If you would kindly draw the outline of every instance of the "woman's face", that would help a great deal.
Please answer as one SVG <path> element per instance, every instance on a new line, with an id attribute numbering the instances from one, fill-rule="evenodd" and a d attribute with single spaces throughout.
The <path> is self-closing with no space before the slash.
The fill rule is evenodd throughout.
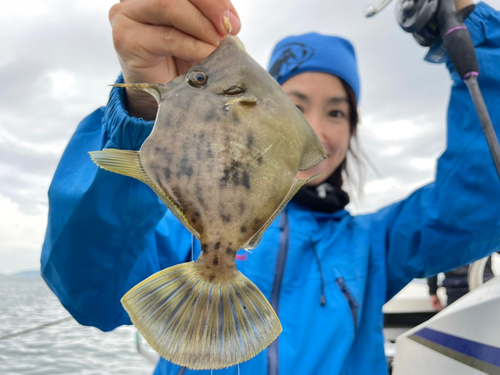
<path id="1" fill-rule="evenodd" d="M 315 186 L 325 181 L 340 166 L 346 155 L 349 145 L 350 135 L 350 108 L 348 96 L 339 78 L 330 74 L 315 72 L 305 72 L 294 76 L 283 83 L 282 87 L 288 96 L 304 115 L 316 133 L 324 147 L 328 157 L 316 166 L 306 171 L 299 171 L 296 178 L 307 178 L 321 171 L 324 175 L 311 181 L 308 185 Z"/>

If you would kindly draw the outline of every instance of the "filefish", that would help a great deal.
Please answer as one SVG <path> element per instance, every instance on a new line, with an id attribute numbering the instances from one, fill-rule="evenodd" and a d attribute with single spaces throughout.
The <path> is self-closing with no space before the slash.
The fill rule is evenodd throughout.
<path id="1" fill-rule="evenodd" d="M 131 289 L 121 300 L 133 323 L 151 346 L 162 356 L 173 363 L 193 369 L 215 369 L 227 367 L 250 359 L 270 344 L 282 331 L 280 322 L 268 300 L 253 283 L 237 270 L 235 258 L 238 249 L 255 249 L 265 231 L 296 192 L 311 179 L 295 179 L 297 171 L 309 169 L 327 157 L 323 147 L 311 126 L 273 78 L 248 55 L 239 39 L 228 35 L 211 55 L 182 75 L 167 84 L 120 84 L 115 86 L 144 90 L 155 97 L 159 106 L 153 130 L 139 151 L 107 149 L 90 153 L 95 163 L 104 169 L 135 178 L 149 185 L 176 217 L 201 242 L 201 254 L 196 261 L 177 265 L 158 272 Z"/>

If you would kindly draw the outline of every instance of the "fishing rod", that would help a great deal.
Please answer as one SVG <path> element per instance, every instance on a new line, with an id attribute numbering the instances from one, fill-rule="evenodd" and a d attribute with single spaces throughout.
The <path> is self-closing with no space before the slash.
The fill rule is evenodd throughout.
<path id="1" fill-rule="evenodd" d="M 20 336 L 29 333 L 41 330 L 54 325 L 58 325 L 59 324 L 74 319 L 70 316 L 64 318 L 47 323 L 28 329 L 4 336 L 0 337 L 0 341 Z"/>
<path id="2" fill-rule="evenodd" d="M 396 7 L 396 19 L 404 31 L 411 33 L 419 44 L 425 47 L 433 47 L 443 42 L 445 48 L 455 69 L 468 88 L 488 144 L 498 175 L 500 180 L 500 145 L 497 138 L 478 83 L 479 69 L 478 63 L 471 37 L 463 21 L 475 10 L 475 3 L 457 12 L 454 0 L 398 0 Z M 365 17 L 372 17 L 384 9 L 393 0 L 383 0 L 378 6 L 369 6 L 365 13 Z"/>

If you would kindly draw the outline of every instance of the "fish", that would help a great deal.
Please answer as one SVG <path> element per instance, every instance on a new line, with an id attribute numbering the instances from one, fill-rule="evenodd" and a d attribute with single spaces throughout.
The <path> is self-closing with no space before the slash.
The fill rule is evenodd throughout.
<path id="1" fill-rule="evenodd" d="M 282 331 L 281 323 L 269 302 L 254 283 L 237 270 L 235 257 L 239 249 L 251 250 L 257 247 L 263 234 L 287 203 L 302 186 L 314 178 L 296 179 L 297 171 L 307 170 L 326 158 L 326 153 L 319 139 L 303 115 L 289 99 L 280 86 L 247 52 L 238 38 L 228 35 L 207 58 L 167 84 L 117 84 L 113 86 L 144 90 L 157 99 L 158 110 L 152 132 L 138 151 L 112 149 L 90 152 L 92 160 L 101 168 L 135 178 L 147 184 L 191 234 L 201 242 L 201 253 L 196 261 L 176 265 L 157 272 L 128 291 L 121 300 L 134 325 L 155 351 L 173 363 L 193 369 L 216 369 L 228 367 L 250 359 L 268 346 Z"/>

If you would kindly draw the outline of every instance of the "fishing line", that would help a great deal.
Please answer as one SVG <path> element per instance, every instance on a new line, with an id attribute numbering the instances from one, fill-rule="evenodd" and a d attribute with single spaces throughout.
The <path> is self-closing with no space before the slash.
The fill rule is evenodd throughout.
<path id="1" fill-rule="evenodd" d="M 194 261 L 194 236 L 192 233 L 191 238 L 191 261 Z"/>
<path id="2" fill-rule="evenodd" d="M 44 329 L 50 326 L 56 325 L 64 322 L 73 319 L 70 315 L 68 317 L 51 322 L 47 323 L 28 329 L 15 333 L 0 337 L 0 341 L 26 334 L 32 332 Z"/>

